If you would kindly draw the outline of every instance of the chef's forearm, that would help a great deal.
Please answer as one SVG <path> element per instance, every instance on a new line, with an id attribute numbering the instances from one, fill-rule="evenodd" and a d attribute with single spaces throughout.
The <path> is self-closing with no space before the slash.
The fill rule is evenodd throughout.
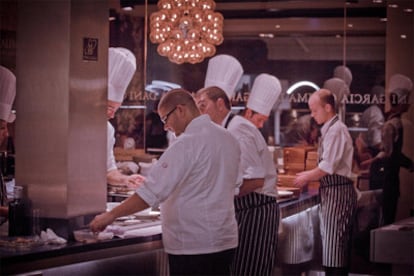
<path id="1" fill-rule="evenodd" d="M 129 215 L 138 212 L 147 208 L 149 208 L 149 206 L 138 194 L 134 193 L 133 195 L 128 198 L 121 204 L 116 207 L 109 212 L 116 218 Z"/>

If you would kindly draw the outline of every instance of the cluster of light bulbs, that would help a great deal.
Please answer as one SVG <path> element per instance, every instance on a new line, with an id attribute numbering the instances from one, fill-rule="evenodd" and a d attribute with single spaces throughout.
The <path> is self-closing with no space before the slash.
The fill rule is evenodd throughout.
<path id="1" fill-rule="evenodd" d="M 203 61 L 205 57 L 210 57 L 214 55 L 216 51 L 215 45 L 220 45 L 223 41 L 223 36 L 222 32 L 223 26 L 223 17 L 219 12 L 214 12 L 215 4 L 214 0 L 160 0 L 157 4 L 159 11 L 152 13 L 150 17 L 150 39 L 152 43 L 158 44 L 157 51 L 160 55 L 168 57 L 170 61 L 178 64 L 187 63 L 195 64 Z"/>

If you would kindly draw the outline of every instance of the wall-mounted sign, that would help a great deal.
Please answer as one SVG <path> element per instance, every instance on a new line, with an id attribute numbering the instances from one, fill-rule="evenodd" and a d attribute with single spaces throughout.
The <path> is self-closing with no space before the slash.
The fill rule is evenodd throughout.
<path id="1" fill-rule="evenodd" d="M 98 59 L 98 39 L 96 38 L 85 38 L 87 37 L 83 38 L 83 60 L 92 61 L 97 61 Z"/>

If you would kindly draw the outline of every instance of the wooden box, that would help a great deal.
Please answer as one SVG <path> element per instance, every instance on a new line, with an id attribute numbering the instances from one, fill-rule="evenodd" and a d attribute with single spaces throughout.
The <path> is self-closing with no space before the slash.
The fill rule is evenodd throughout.
<path id="1" fill-rule="evenodd" d="M 301 172 L 305 170 L 305 163 L 303 162 L 299 163 L 284 163 L 284 169 L 286 173 L 291 174 L 295 174 L 299 172 Z"/>
<path id="2" fill-rule="evenodd" d="M 283 152 L 284 164 L 291 163 L 304 163 L 306 156 L 306 151 L 304 147 L 287 147 L 283 149 Z"/>
<path id="3" fill-rule="evenodd" d="M 310 150 L 312 151 L 309 151 L 308 150 L 307 155 L 306 159 L 309 160 L 318 160 L 318 154 L 316 150 Z"/>
<path id="4" fill-rule="evenodd" d="M 293 187 L 297 187 L 293 184 L 293 180 L 294 180 L 296 176 L 294 175 L 282 174 L 278 174 L 277 178 L 278 178 L 277 186 Z"/>
<path id="5" fill-rule="evenodd" d="M 305 170 L 310 170 L 317 167 L 318 163 L 317 160 L 311 160 L 307 159 L 305 165 Z"/>

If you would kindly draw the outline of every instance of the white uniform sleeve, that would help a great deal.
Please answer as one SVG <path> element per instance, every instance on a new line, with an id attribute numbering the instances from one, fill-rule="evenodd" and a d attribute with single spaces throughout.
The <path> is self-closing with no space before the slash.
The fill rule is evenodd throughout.
<path id="1" fill-rule="evenodd" d="M 112 170 L 117 169 L 116 163 L 114 155 L 113 150 L 115 143 L 115 131 L 113 126 L 108 122 L 107 123 L 107 172 L 108 172 Z"/>
<path id="2" fill-rule="evenodd" d="M 187 155 L 186 145 L 181 141 L 176 140 L 170 147 L 169 150 L 164 152 L 156 163 L 152 166 L 148 176 L 143 185 L 136 190 L 137 194 L 150 206 L 155 206 L 163 202 L 182 181 L 191 169 L 191 156 Z"/>

